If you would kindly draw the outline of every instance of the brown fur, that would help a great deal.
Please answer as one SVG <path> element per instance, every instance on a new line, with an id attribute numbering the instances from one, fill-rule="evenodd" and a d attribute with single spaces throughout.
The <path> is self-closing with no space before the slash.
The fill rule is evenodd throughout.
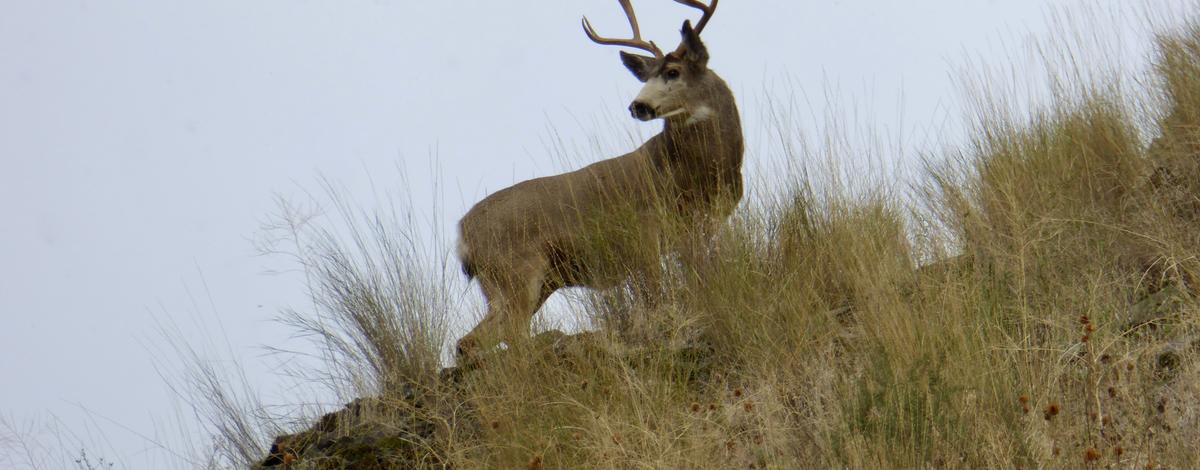
<path id="1" fill-rule="evenodd" d="M 637 275 L 653 280 L 653 272 L 660 266 L 663 249 L 688 249 L 680 239 L 671 237 L 673 224 L 689 233 L 706 233 L 730 216 L 742 195 L 743 140 L 737 108 L 731 91 L 721 78 L 707 68 L 707 51 L 687 23 L 681 48 L 661 59 L 621 54 L 626 64 L 643 81 L 653 79 L 672 67 L 680 74 L 675 91 L 660 103 L 670 109 L 685 108 L 689 111 L 665 119 L 663 131 L 630 153 L 598 162 L 572 172 L 525 181 L 492 194 L 473 206 L 460 222 L 460 253 L 465 271 L 478 279 L 487 301 L 487 317 L 459 342 L 459 355 L 471 354 L 503 340 L 511 342 L 527 336 L 530 320 L 548 296 L 561 287 L 576 286 L 609 288 Z M 688 120 L 704 105 L 711 110 L 707 118 L 694 123 Z"/>

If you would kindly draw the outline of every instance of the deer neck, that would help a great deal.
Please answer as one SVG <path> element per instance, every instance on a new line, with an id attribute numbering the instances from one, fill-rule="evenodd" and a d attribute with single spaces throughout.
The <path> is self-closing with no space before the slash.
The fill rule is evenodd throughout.
<path id="1" fill-rule="evenodd" d="M 740 171 L 744 144 L 738 111 L 731 92 L 723 86 L 705 102 L 695 104 L 687 115 L 667 119 L 664 124 L 663 131 L 652 139 L 651 154 L 653 160 L 659 165 L 672 166 L 703 164 L 707 166 L 718 166 Z"/>

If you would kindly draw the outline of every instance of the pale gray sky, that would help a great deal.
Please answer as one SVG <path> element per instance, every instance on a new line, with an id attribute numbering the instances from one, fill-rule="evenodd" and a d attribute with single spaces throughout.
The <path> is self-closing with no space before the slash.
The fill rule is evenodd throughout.
<path id="1" fill-rule="evenodd" d="M 658 124 L 635 124 L 623 111 L 639 85 L 619 63 L 616 48 L 591 45 L 580 31 L 579 17 L 585 13 L 603 34 L 623 35 L 627 29 L 616 0 L 523 1 L 281 0 L 6 0 L 0 4 L 0 327 L 0 416 L 24 424 L 57 420 L 97 445 L 95 452 L 128 468 L 186 465 L 136 435 L 157 436 L 173 419 L 169 393 L 152 366 L 155 317 L 179 324 L 198 342 L 220 344 L 243 362 L 270 399 L 287 404 L 287 396 L 267 374 L 260 346 L 301 347 L 272 318 L 281 307 L 305 305 L 300 282 L 295 276 L 265 276 L 262 271 L 287 266 L 282 260 L 257 257 L 250 241 L 275 207 L 275 194 L 298 196 L 323 174 L 369 201 L 369 178 L 380 192 L 413 194 L 416 207 L 427 207 L 435 190 L 428 174 L 439 167 L 443 233 L 475 200 L 516 181 L 561 170 L 548 142 L 555 136 L 586 149 L 592 137 L 614 152 L 631 148 L 624 131 L 656 132 Z M 713 57 L 710 64 L 737 93 L 747 127 L 751 184 L 765 184 L 779 163 L 764 124 L 765 99 L 822 117 L 830 100 L 855 110 L 856 120 L 878 123 L 916 149 L 959 140 L 960 101 L 955 89 L 956 66 L 969 56 L 1002 66 L 1027 35 L 1046 36 L 1050 5 L 1078 5 L 1081 1 L 1008 0 L 816 1 L 725 0 L 703 36 Z M 681 21 L 694 11 L 665 0 L 636 0 L 644 35 L 673 48 Z M 796 116 L 798 133 L 816 132 L 814 119 Z M 0 438 L 0 466 L 20 463 L 21 457 L 7 457 Z M 1144 51 L 1145 38 L 1135 36 L 1129 50 Z M 403 185 L 397 166 L 406 168 L 411 186 Z M 1121 1 L 1092 2 L 1107 10 Z"/>

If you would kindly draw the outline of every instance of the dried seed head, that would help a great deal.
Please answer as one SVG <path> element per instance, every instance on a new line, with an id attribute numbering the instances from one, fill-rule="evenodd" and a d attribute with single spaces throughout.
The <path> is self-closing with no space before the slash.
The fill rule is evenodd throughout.
<path id="1" fill-rule="evenodd" d="M 1028 403 L 1030 399 L 1028 395 L 1023 394 L 1018 397 L 1019 402 L 1022 404 L 1026 404 Z"/>
<path id="2" fill-rule="evenodd" d="M 740 388 L 738 388 L 733 391 L 734 398 L 735 397 L 741 397 L 743 393 L 742 389 Z"/>
<path id="3" fill-rule="evenodd" d="M 1050 420 L 1059 413 L 1060 409 L 1058 403 L 1050 403 L 1045 407 L 1043 411 L 1043 415 L 1045 420 Z"/>
<path id="4" fill-rule="evenodd" d="M 542 470 L 543 467 L 542 458 L 541 456 L 536 455 L 529 461 L 528 468 L 531 470 Z"/>
<path id="5" fill-rule="evenodd" d="M 1108 396 L 1111 398 L 1116 398 L 1117 394 L 1115 387 L 1111 386 L 1107 389 Z"/>
<path id="6" fill-rule="evenodd" d="M 746 412 L 752 412 L 754 408 L 754 404 L 751 402 L 747 401 L 744 405 L 743 407 Z"/>
<path id="7" fill-rule="evenodd" d="M 490 424 L 491 428 L 494 430 L 496 430 L 500 428 L 500 422 L 498 421 L 492 421 Z"/>
<path id="8" fill-rule="evenodd" d="M 1098 460 L 1101 456 L 1100 452 L 1094 448 L 1087 448 L 1084 453 L 1084 460 L 1087 462 L 1092 462 Z"/>
<path id="9" fill-rule="evenodd" d="M 701 410 L 701 406 L 698 402 L 693 402 L 690 407 L 691 411 L 694 413 L 698 412 Z"/>

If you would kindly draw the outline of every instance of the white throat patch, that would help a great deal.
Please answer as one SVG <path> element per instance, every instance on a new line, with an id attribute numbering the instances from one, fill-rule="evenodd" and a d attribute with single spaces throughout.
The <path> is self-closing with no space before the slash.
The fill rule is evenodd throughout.
<path id="1" fill-rule="evenodd" d="M 689 116 L 686 122 L 687 125 L 695 124 L 701 122 L 711 119 L 715 112 L 707 105 L 701 105 Z"/>

